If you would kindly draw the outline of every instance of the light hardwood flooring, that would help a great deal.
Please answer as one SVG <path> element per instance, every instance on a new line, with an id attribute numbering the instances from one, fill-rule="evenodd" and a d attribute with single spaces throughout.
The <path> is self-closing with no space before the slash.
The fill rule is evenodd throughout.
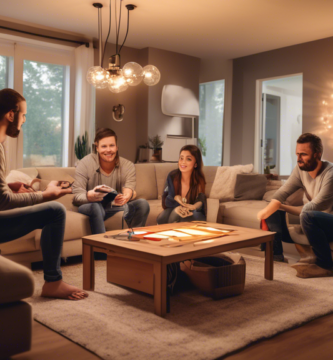
<path id="1" fill-rule="evenodd" d="M 312 321 L 302 326 L 285 332 L 267 340 L 263 340 L 251 345 L 246 348 L 231 355 L 221 358 L 229 360 L 263 360 L 267 359 L 272 360 L 329 360 L 333 359 L 333 314 Z M 33 338 L 31 351 L 14 356 L 11 358 L 17 360 L 95 360 L 100 358 L 60 335 L 44 326 L 34 321 L 33 328 Z M 248 249 L 241 249 L 241 253 L 263 257 L 263 253 L 253 248 Z"/>

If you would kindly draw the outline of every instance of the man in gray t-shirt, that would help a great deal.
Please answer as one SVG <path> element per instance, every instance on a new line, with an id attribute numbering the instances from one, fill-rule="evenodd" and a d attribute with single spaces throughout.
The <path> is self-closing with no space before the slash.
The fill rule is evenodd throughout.
<path id="1" fill-rule="evenodd" d="M 113 130 L 106 128 L 102 128 L 97 131 L 95 139 L 96 150 L 97 154 L 89 154 L 81 160 L 76 168 L 75 179 L 73 186 L 74 199 L 73 204 L 79 207 L 78 211 L 83 214 L 89 216 L 92 234 L 104 233 L 106 231 L 104 221 L 120 211 L 124 211 L 123 217 L 129 227 L 144 227 L 150 210 L 148 202 L 144 199 L 135 199 L 135 192 L 136 180 L 135 167 L 133 163 L 119 156 L 117 141 L 117 136 Z M 113 201 L 103 198 L 108 194 L 99 191 L 102 184 L 113 189 L 118 193 Z"/>
<path id="2" fill-rule="evenodd" d="M 276 260 L 283 260 L 283 251 L 281 241 L 293 243 L 288 230 L 285 218 L 285 212 L 300 216 L 300 221 L 304 232 L 308 239 L 317 258 L 315 264 L 298 264 L 294 266 L 297 270 L 297 276 L 304 277 L 308 277 L 329 276 L 333 274 L 331 269 L 333 265 L 332 257 L 329 242 L 333 241 L 333 217 L 332 213 L 333 203 L 333 164 L 329 162 L 321 160 L 323 150 L 323 146 L 320 138 L 313 134 L 305 133 L 299 137 L 297 141 L 296 152 L 298 165 L 294 169 L 291 175 L 287 181 L 274 195 L 272 200 L 265 209 L 261 210 L 257 216 L 259 220 L 265 219 L 269 229 L 276 232 L 274 243 L 274 256 Z M 283 205 L 283 202 L 292 194 L 300 188 L 304 189 L 304 195 L 303 200 L 304 206 L 299 207 Z"/>

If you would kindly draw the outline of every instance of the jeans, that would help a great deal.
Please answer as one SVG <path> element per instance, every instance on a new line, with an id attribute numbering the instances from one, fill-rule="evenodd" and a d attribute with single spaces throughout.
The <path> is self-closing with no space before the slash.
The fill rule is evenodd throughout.
<path id="1" fill-rule="evenodd" d="M 307 212 L 302 212 L 300 218 L 302 227 L 305 234 L 317 258 L 316 263 L 319 266 L 326 269 L 331 269 L 333 266 L 332 255 L 329 243 L 333 241 L 333 215 L 326 213 L 318 211 L 309 211 Z"/>
<path id="2" fill-rule="evenodd" d="M 61 253 L 64 235 L 66 216 L 66 210 L 64 206 L 57 202 L 50 202 L 42 204 L 0 212 L 0 227 L 1 231 L 0 238 L 0 243 L 5 243 L 14 240 L 27 234 L 36 229 L 42 229 L 41 238 L 41 247 L 43 258 L 43 263 L 44 277 L 45 281 L 50 282 L 57 281 L 62 279 L 62 275 L 60 267 Z"/>
<path id="3" fill-rule="evenodd" d="M 185 218 L 183 218 L 175 212 L 175 208 L 166 208 L 163 212 L 159 214 L 157 218 L 157 222 L 158 224 L 162 224 L 180 222 L 202 221 L 206 221 L 206 217 L 205 214 L 200 211 L 195 210 L 194 212 L 193 210 L 193 215 Z"/>
<path id="4" fill-rule="evenodd" d="M 278 210 L 266 219 L 266 223 L 270 231 L 276 232 L 275 237 L 273 243 L 273 251 L 274 255 L 282 255 L 283 253 L 282 241 L 289 243 L 294 243 L 290 236 L 286 221 L 286 211 Z"/>
<path id="5" fill-rule="evenodd" d="M 147 201 L 143 199 L 138 199 L 127 203 L 123 206 L 116 206 L 104 208 L 100 202 L 95 202 L 82 205 L 78 208 L 79 213 L 89 216 L 90 225 L 92 234 L 98 234 L 106 232 L 104 221 L 111 217 L 116 213 L 120 211 L 124 211 L 123 217 L 129 227 L 141 227 L 145 226 L 147 218 L 149 214 L 150 209 L 149 205 Z"/>

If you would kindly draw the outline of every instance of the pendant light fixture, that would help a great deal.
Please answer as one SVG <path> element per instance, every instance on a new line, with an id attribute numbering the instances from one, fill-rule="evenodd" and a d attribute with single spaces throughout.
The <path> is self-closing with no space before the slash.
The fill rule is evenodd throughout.
<path id="1" fill-rule="evenodd" d="M 154 65 L 148 65 L 142 68 L 137 62 L 128 62 L 121 69 L 120 53 L 126 41 L 129 29 L 129 13 L 137 7 L 131 4 L 125 5 L 128 11 L 127 22 L 127 30 L 122 44 L 119 47 L 119 36 L 121 21 L 121 16 L 122 0 L 119 0 L 119 18 L 117 15 L 117 0 L 115 0 L 115 6 L 114 10 L 115 14 L 116 42 L 116 53 L 109 58 L 109 65 L 107 69 L 103 69 L 103 61 L 107 43 L 111 30 L 111 0 L 110 0 L 109 9 L 109 29 L 103 51 L 102 36 L 102 15 L 101 13 L 103 5 L 100 3 L 94 3 L 93 6 L 98 9 L 98 26 L 99 48 L 99 62 L 100 66 L 94 66 L 88 69 L 87 75 L 86 77 L 88 82 L 98 89 L 102 89 L 108 87 L 111 92 L 115 93 L 119 93 L 127 90 L 128 86 L 135 86 L 139 84 L 143 81 L 147 86 L 155 86 L 159 81 L 161 76 L 159 71 Z"/>

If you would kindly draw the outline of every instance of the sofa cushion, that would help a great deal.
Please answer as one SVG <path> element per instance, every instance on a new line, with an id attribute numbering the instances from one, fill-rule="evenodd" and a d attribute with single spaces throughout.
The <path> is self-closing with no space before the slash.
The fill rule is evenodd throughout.
<path id="1" fill-rule="evenodd" d="M 253 170 L 253 164 L 246 165 L 226 166 L 218 167 L 216 174 L 210 193 L 209 198 L 219 199 L 221 201 L 230 201 L 234 200 L 234 191 L 236 182 L 237 174 L 251 173 Z"/>
<path id="2" fill-rule="evenodd" d="M 158 196 L 157 191 L 157 184 L 156 179 L 155 168 L 154 164 L 135 164 L 136 174 L 136 188 L 137 198 L 142 198 L 148 200 L 153 199 L 157 199 Z"/>
<path id="3" fill-rule="evenodd" d="M 161 199 L 163 193 L 166 180 L 169 173 L 173 170 L 178 168 L 178 163 L 164 163 L 158 164 L 160 163 L 155 163 L 156 178 L 158 194 L 158 199 Z"/>
<path id="4" fill-rule="evenodd" d="M 29 297 L 33 294 L 34 290 L 34 280 L 33 275 L 31 271 L 25 267 L 1 256 L 0 257 L 0 304 L 18 301 L 25 298 Z"/>
<path id="5" fill-rule="evenodd" d="M 73 167 L 39 167 L 38 169 L 37 167 L 38 173 L 38 177 L 42 179 L 51 180 L 60 180 L 73 182 L 74 181 L 75 173 L 75 168 Z"/>
<path id="6" fill-rule="evenodd" d="M 146 224 L 146 226 L 149 226 L 156 225 L 157 221 L 156 223 L 157 216 L 163 211 L 162 205 L 162 201 L 159 199 L 157 200 L 152 200 L 148 201 L 150 207 L 150 211 Z"/>
<path id="7" fill-rule="evenodd" d="M 255 200 L 251 201 L 247 201 L 227 202 L 220 204 L 221 211 L 223 214 L 222 223 L 238 226 L 251 228 L 260 229 L 260 222 L 257 218 L 257 213 L 262 209 L 267 206 L 267 202 L 263 201 L 257 201 Z"/>
<path id="8" fill-rule="evenodd" d="M 206 197 L 209 197 L 209 195 L 211 191 L 218 167 L 216 166 L 204 166 L 203 168 L 204 176 L 205 174 L 206 186 L 205 191 Z"/>
<path id="9" fill-rule="evenodd" d="M 42 232 L 39 230 L 35 230 L 19 238 L 9 242 L 1 243 L 0 245 L 1 255 L 15 254 L 24 252 L 35 251 L 37 250 L 35 240 L 36 237 L 38 232 Z"/>
<path id="10" fill-rule="evenodd" d="M 235 186 L 234 195 L 235 201 L 250 200 L 262 200 L 265 193 L 267 180 L 265 175 L 259 174 L 237 174 L 236 182 Z"/>
<path id="11" fill-rule="evenodd" d="M 21 168 L 16 170 L 19 171 L 27 175 L 31 178 L 34 179 L 32 178 L 37 178 L 38 176 L 38 172 L 37 168 L 33 167 L 29 167 L 31 168 Z"/>

